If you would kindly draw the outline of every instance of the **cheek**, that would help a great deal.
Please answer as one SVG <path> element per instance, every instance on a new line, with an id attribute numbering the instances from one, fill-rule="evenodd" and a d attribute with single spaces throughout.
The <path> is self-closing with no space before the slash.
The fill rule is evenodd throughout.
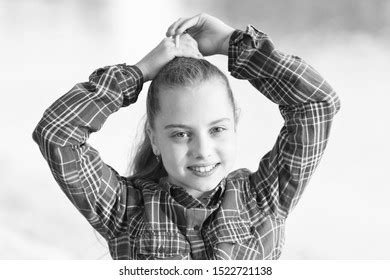
<path id="1" fill-rule="evenodd" d="M 163 147 L 162 151 L 162 153 L 164 161 L 164 164 L 172 166 L 179 166 L 185 164 L 185 162 L 187 151 L 187 147 L 184 145 L 180 145 L 168 142 L 167 141 Z"/>
<path id="2" fill-rule="evenodd" d="M 218 146 L 222 157 L 225 160 L 230 164 L 233 164 L 236 158 L 237 148 L 237 138 L 235 133 L 232 133 L 232 134 L 225 138 L 220 141 Z"/>

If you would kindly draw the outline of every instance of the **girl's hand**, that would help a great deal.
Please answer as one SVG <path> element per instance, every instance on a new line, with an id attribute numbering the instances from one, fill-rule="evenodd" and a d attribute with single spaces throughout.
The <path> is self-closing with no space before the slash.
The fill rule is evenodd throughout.
<path id="1" fill-rule="evenodd" d="M 234 29 L 218 19 L 207 14 L 202 13 L 190 18 L 180 18 L 169 27 L 166 33 L 167 37 L 184 34 L 182 33 L 186 32 L 189 34 L 197 41 L 199 50 L 204 56 L 208 56 L 216 54 L 222 54 L 227 55 L 228 51 L 230 35 L 233 33 Z"/>
<path id="2" fill-rule="evenodd" d="M 187 34 L 183 34 L 179 39 L 179 46 L 175 46 L 175 40 L 172 38 L 165 38 L 151 51 L 140 61 L 135 65 L 140 69 L 143 74 L 144 78 L 144 82 L 151 80 L 155 77 L 162 67 L 171 60 L 176 57 L 185 57 L 202 58 L 202 56 L 198 49 L 197 43 L 191 36 Z"/>

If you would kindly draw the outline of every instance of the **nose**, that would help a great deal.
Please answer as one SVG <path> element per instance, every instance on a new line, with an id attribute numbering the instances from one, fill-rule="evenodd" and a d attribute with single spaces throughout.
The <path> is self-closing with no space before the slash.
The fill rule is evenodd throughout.
<path id="1" fill-rule="evenodd" d="M 212 152 L 213 147 L 213 143 L 211 138 L 206 135 L 198 135 L 200 136 L 194 138 L 192 142 L 191 153 L 194 158 L 199 159 L 206 159 L 210 157 Z"/>

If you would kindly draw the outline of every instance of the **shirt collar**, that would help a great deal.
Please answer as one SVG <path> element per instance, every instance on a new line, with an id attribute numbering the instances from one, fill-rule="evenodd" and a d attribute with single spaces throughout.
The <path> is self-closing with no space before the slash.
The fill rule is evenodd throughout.
<path id="1" fill-rule="evenodd" d="M 203 207 L 213 206 L 219 202 L 225 190 L 226 182 L 225 176 L 216 187 L 212 190 L 205 192 L 200 198 L 195 198 L 186 192 L 184 188 L 173 184 L 169 182 L 167 177 L 160 178 L 160 186 L 169 194 L 180 204 L 187 208 Z"/>

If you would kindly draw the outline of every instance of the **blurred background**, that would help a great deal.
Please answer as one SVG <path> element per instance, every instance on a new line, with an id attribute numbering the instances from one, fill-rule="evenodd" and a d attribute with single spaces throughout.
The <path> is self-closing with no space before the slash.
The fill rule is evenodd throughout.
<path id="1" fill-rule="evenodd" d="M 120 63 L 134 64 L 162 40 L 167 27 L 179 17 L 188 17 L 204 11 L 215 16 L 238 29 L 244 29 L 248 23 L 268 33 L 280 50 L 303 57 L 321 73 L 337 91 L 341 99 L 342 109 L 335 118 L 329 143 L 323 158 L 302 199 L 288 219 L 286 231 L 286 245 L 281 259 L 390 259 L 390 230 L 389 135 L 389 112 L 390 93 L 388 64 L 390 60 L 390 0 L 334 0 L 322 1 L 300 0 L 237 0 L 171 0 L 167 1 L 83 0 L 0 0 L 0 92 L 1 96 L 0 195 L 0 259 L 110 259 L 106 243 L 90 226 L 68 200 L 57 185 L 31 136 L 33 130 L 47 107 L 78 82 L 86 81 L 90 73 L 98 67 Z M 242 111 L 239 133 L 239 157 L 236 168 L 245 167 L 255 170 L 260 158 L 272 147 L 282 125 L 282 120 L 277 106 L 255 91 L 248 83 L 231 78 L 232 87 Z M 145 84 L 138 103 L 112 115 L 100 132 L 91 136 L 90 143 L 99 150 L 102 159 L 125 175 L 139 122 L 145 111 L 145 93 L 149 84 Z M 227 73 L 227 57 L 216 56 L 208 59 Z"/>

